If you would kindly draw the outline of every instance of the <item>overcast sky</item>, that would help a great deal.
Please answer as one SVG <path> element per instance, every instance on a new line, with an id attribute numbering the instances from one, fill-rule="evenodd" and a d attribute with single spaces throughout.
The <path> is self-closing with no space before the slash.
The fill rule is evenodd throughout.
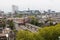
<path id="1" fill-rule="evenodd" d="M 51 9 L 56 11 L 60 11 L 60 0 L 0 0 L 0 10 L 4 10 L 5 12 L 12 11 L 12 10 L 11 6 L 14 5 L 15 5 L 19 6 L 19 10 L 24 10 L 28 8 L 29 8 L 33 10 L 37 9 L 38 10 L 46 10 Z"/>

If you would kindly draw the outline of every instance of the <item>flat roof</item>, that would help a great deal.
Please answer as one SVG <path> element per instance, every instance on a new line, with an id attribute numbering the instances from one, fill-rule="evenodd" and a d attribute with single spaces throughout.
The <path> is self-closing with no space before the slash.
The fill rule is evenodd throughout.
<path id="1" fill-rule="evenodd" d="M 2 34 L 1 32 L 0 37 L 6 36 L 6 34 Z"/>

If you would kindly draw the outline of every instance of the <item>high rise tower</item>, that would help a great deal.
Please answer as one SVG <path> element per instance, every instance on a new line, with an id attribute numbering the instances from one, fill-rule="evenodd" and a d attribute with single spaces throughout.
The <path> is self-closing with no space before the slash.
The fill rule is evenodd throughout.
<path id="1" fill-rule="evenodd" d="M 18 12 L 18 6 L 14 5 L 12 5 L 12 9 L 13 13 L 14 13 Z"/>

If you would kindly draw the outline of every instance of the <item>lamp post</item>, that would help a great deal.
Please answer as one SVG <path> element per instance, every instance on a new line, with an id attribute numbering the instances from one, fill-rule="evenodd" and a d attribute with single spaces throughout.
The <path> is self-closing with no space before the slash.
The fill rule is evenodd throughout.
<path id="1" fill-rule="evenodd" d="M 8 40 L 8 34 L 6 34 L 6 36 L 7 40 Z"/>
<path id="2" fill-rule="evenodd" d="M 59 39 L 60 40 L 60 36 L 58 37 Z"/>

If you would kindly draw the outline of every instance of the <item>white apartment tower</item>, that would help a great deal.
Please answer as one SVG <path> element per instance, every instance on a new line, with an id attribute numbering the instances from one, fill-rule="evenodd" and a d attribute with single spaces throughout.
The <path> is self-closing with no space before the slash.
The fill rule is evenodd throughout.
<path id="1" fill-rule="evenodd" d="M 13 13 L 18 12 L 18 6 L 14 5 L 12 5 L 12 9 Z"/>

